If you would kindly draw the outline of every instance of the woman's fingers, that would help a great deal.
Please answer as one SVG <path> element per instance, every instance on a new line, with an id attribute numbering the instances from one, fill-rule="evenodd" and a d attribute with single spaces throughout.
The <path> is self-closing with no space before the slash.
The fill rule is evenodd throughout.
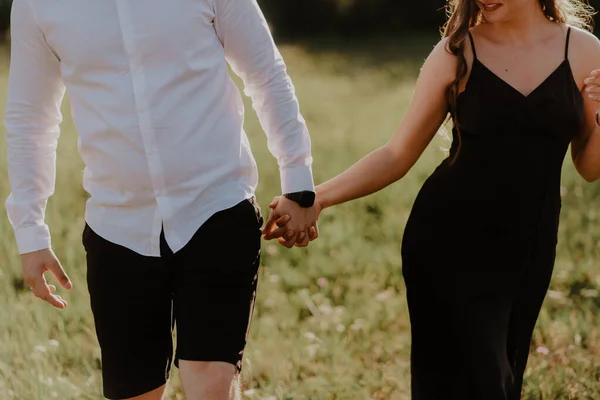
<path id="1" fill-rule="evenodd" d="M 312 241 L 318 238 L 319 234 L 318 230 L 318 226 L 315 224 L 309 228 L 309 232 L 308 234 L 309 236 L 309 240 Z"/>

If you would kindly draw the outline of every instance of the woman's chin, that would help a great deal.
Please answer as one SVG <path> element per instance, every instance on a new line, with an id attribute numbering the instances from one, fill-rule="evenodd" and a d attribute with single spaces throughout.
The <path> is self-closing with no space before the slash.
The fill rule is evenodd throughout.
<path id="1" fill-rule="evenodd" d="M 500 6 L 497 10 L 489 12 L 490 11 L 483 11 L 482 9 L 482 14 L 486 22 L 494 23 L 503 22 L 506 20 L 506 16 L 504 11 L 504 6 Z"/>

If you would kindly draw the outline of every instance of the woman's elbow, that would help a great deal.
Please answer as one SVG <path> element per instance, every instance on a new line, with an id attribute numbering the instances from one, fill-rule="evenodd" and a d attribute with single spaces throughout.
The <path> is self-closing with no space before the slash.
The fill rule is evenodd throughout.
<path id="1" fill-rule="evenodd" d="M 586 182 L 593 183 L 599 180 L 600 178 L 600 174 L 580 174 Z"/>
<path id="2" fill-rule="evenodd" d="M 594 183 L 600 179 L 600 168 L 591 168 L 584 166 L 579 163 L 575 164 L 576 169 L 581 177 L 586 181 L 590 183 Z"/>
<path id="3" fill-rule="evenodd" d="M 393 171 L 394 181 L 396 181 L 404 177 L 408 172 L 412 166 L 409 159 L 405 153 L 395 148 L 389 144 L 383 147 L 389 156 L 390 171 Z"/>

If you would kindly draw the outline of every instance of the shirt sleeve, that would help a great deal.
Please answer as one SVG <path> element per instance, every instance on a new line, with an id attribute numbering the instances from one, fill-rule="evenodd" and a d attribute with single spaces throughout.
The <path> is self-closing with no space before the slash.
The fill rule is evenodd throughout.
<path id="1" fill-rule="evenodd" d="M 56 151 L 59 134 L 59 125 L 62 120 L 60 108 L 65 91 L 61 77 L 59 60 L 47 44 L 28 0 L 14 0 L 11 13 L 11 54 L 9 75 L 7 104 L 5 115 L 6 136 L 8 153 L 8 169 L 11 191 L 6 203 L 9 220 L 14 229 L 19 253 L 23 254 L 51 247 L 49 229 L 44 220 L 47 201 L 54 191 L 56 170 Z"/>
<path id="2" fill-rule="evenodd" d="M 287 73 L 284 61 L 274 42 L 265 18 L 256 0 L 212 0 L 215 13 L 215 29 L 224 49 L 226 58 L 232 69 L 244 82 L 246 95 L 252 98 L 253 107 L 267 136 L 269 150 L 276 157 L 280 170 L 282 193 L 289 193 L 307 190 L 314 190 L 310 136 L 301 113 L 293 84 Z"/>

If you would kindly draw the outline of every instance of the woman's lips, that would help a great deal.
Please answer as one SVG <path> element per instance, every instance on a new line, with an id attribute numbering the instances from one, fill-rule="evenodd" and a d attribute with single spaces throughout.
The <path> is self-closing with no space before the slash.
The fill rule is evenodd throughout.
<path id="1" fill-rule="evenodd" d="M 500 3 L 487 3 L 479 2 L 480 6 L 482 10 L 488 12 L 492 12 L 497 10 L 503 5 Z"/>

